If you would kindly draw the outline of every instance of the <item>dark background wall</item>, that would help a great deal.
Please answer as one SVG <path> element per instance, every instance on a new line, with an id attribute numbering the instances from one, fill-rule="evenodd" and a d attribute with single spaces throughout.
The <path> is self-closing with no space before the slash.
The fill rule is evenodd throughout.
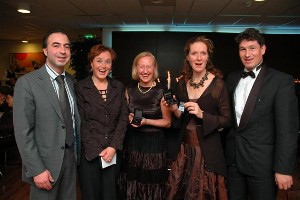
<path id="1" fill-rule="evenodd" d="M 133 60 L 136 55 L 143 51 L 151 51 L 158 60 L 159 66 L 160 80 L 165 83 L 168 69 L 171 73 L 172 79 L 172 85 L 174 85 L 175 79 L 180 74 L 183 60 L 183 50 L 186 40 L 193 36 L 204 35 L 213 41 L 215 47 L 213 57 L 213 64 L 223 72 L 225 80 L 231 71 L 243 69 L 243 68 L 238 55 L 238 47 L 234 40 L 234 39 L 237 34 L 227 33 L 203 33 L 181 32 L 112 32 L 112 47 L 117 53 L 118 57 L 116 61 L 113 65 L 113 76 L 127 85 L 131 80 L 131 69 Z M 264 59 L 268 65 L 287 73 L 291 74 L 295 78 L 300 79 L 300 66 L 298 58 L 300 58 L 300 35 L 265 35 L 267 50 Z M 172 129 L 166 129 L 166 146 L 168 150 L 168 157 L 172 159 L 176 158 L 176 152 L 173 145 L 176 144 L 177 136 Z M 300 99 L 300 84 L 296 84 L 296 93 L 299 99 Z M 299 101 L 299 110 L 300 108 L 300 100 Z"/>
<path id="2" fill-rule="evenodd" d="M 171 73 L 172 81 L 172 86 L 175 80 L 175 77 L 178 77 L 181 71 L 183 59 L 183 49 L 187 39 L 194 36 L 204 35 L 213 41 L 214 45 L 213 64 L 223 72 L 225 78 L 231 71 L 241 69 L 243 68 L 238 56 L 238 48 L 234 41 L 234 39 L 237 34 L 227 33 L 210 33 L 180 32 L 112 32 L 112 48 L 116 51 L 118 56 L 116 61 L 113 66 L 113 76 L 126 84 L 130 82 L 131 78 L 131 68 L 134 57 L 139 53 L 143 51 L 151 51 L 157 59 L 159 64 L 160 81 L 165 81 L 168 69 Z M 265 57 L 266 63 L 271 66 L 294 76 L 294 78 L 300 78 L 300 66 L 298 58 L 300 58 L 300 35 L 275 35 L 270 34 L 265 35 L 267 50 Z"/>

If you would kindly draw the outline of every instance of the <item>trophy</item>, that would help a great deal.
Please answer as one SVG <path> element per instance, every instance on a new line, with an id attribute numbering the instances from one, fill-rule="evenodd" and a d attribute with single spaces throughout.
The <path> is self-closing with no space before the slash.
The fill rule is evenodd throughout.
<path id="1" fill-rule="evenodd" d="M 170 90 L 171 86 L 171 80 L 170 73 L 168 70 L 167 75 L 168 75 L 167 78 L 167 89 L 164 90 L 163 93 L 165 101 L 170 105 L 177 104 L 177 100 L 173 98 L 173 93 L 171 89 Z"/>

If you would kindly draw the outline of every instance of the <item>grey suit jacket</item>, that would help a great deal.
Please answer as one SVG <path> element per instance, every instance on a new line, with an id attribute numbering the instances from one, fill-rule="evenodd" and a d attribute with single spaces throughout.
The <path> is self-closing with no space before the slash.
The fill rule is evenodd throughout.
<path id="1" fill-rule="evenodd" d="M 15 86 L 14 99 L 14 128 L 16 140 L 22 159 L 22 164 L 23 180 L 34 185 L 33 177 L 41 173 L 47 169 L 51 173 L 54 180 L 56 181 L 60 173 L 64 155 L 66 131 L 62 114 L 60 108 L 57 94 L 56 94 L 45 66 L 35 71 L 29 73 L 19 78 Z M 66 79 L 71 93 L 75 101 L 74 104 L 75 123 L 76 125 L 75 130 L 77 138 L 75 149 L 79 149 L 80 139 L 80 119 L 76 103 L 76 99 L 74 89 L 74 83 L 73 78 L 70 74 L 66 73 Z M 78 162 L 79 160 L 78 154 L 76 155 Z M 73 151 L 77 154 L 80 151 Z"/>
<path id="2" fill-rule="evenodd" d="M 240 171 L 248 175 L 262 177 L 267 176 L 271 176 L 276 172 L 291 175 L 293 172 L 296 159 L 299 126 L 298 121 L 298 115 L 297 100 L 293 80 L 291 76 L 278 71 L 274 69 L 263 66 L 253 86 L 246 103 L 239 126 L 235 123 L 230 130 L 227 136 L 226 151 L 227 164 L 230 165 L 236 163 Z M 235 115 L 234 106 L 234 100 L 233 96 L 237 85 L 241 77 L 242 70 L 229 75 L 227 82 L 228 90 L 232 100 L 233 115 Z"/>

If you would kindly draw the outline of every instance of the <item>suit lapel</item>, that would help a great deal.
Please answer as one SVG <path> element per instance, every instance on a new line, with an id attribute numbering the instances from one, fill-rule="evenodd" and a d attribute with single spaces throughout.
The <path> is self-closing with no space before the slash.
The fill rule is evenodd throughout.
<path id="1" fill-rule="evenodd" d="M 90 100 L 94 102 L 94 106 L 97 107 L 106 107 L 108 103 L 112 101 L 113 99 L 112 97 L 115 95 L 111 94 L 109 93 L 112 93 L 116 94 L 116 91 L 114 91 L 115 89 L 111 86 L 111 82 L 108 78 L 108 83 L 107 90 L 108 90 L 107 94 L 106 101 L 103 100 L 100 93 L 99 92 L 94 84 L 91 75 L 88 80 L 84 83 L 83 88 L 84 86 L 85 93 L 86 95 L 89 99 Z"/>
<path id="2" fill-rule="evenodd" d="M 112 97 L 116 95 L 116 89 L 113 87 L 112 82 L 108 77 L 107 79 L 108 83 L 107 87 L 107 91 L 106 102 L 104 103 L 109 104 L 114 98 Z"/>
<path id="3" fill-rule="evenodd" d="M 74 84 L 72 78 L 70 76 L 72 75 L 69 75 L 66 71 L 66 79 L 68 86 L 70 92 L 73 99 L 75 99 L 75 95 Z"/>
<path id="4" fill-rule="evenodd" d="M 57 94 L 56 94 L 52 84 L 48 73 L 45 66 L 43 66 L 43 67 L 39 69 L 37 84 L 39 84 L 41 88 L 41 89 L 48 98 L 51 104 L 58 115 L 61 119 L 63 121 L 64 121 L 59 104 L 59 102 Z"/>
<path id="5" fill-rule="evenodd" d="M 262 85 L 263 80 L 267 71 L 267 67 L 265 66 L 263 67 L 262 67 L 261 71 L 256 79 L 252 88 L 250 92 L 244 108 L 241 118 L 239 126 L 236 131 L 240 131 L 245 128 L 252 114 L 256 101 L 258 95 Z"/>
<path id="6" fill-rule="evenodd" d="M 109 104 L 115 99 L 115 97 L 119 92 L 119 91 L 116 85 L 110 78 L 108 78 L 108 82 L 107 95 L 106 103 Z"/>
<path id="7" fill-rule="evenodd" d="M 234 105 L 232 106 L 234 118 L 235 120 L 236 118 L 236 113 L 235 109 L 234 104 L 235 106 L 234 98 L 234 94 L 237 86 L 241 78 L 242 71 L 239 73 L 237 73 L 233 80 L 231 84 L 228 84 L 232 86 L 233 87 L 229 89 L 229 91 L 230 89 L 229 94 L 231 94 L 231 105 Z M 235 126 L 235 127 L 239 126 L 237 124 L 237 122 L 238 121 L 234 120 Z"/>

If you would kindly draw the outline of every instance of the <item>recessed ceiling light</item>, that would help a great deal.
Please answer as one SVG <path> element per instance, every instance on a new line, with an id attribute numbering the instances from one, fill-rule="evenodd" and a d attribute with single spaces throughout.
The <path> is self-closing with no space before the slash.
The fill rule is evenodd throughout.
<path id="1" fill-rule="evenodd" d="M 29 4 L 24 3 L 20 3 L 18 6 L 18 12 L 26 14 L 30 13 L 30 8 Z"/>

